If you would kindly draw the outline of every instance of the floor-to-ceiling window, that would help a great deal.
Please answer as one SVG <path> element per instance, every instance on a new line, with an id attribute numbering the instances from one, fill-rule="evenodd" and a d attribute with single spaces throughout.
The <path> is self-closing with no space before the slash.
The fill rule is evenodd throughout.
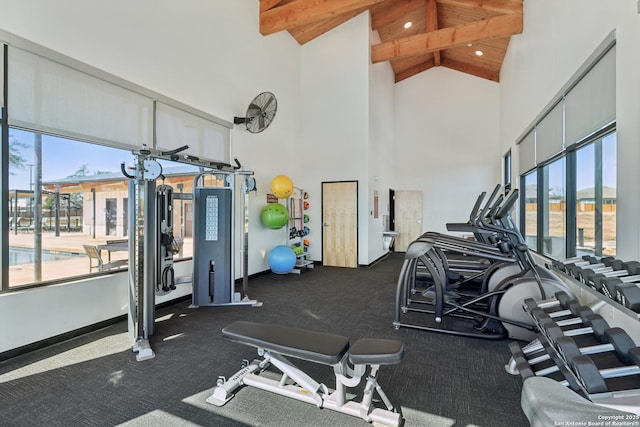
<path id="1" fill-rule="evenodd" d="M 542 254 L 559 259 L 583 254 L 616 255 L 616 155 L 616 90 L 615 77 L 616 61 L 615 34 L 611 33 L 532 123 L 519 140 L 521 186 L 524 186 L 524 207 L 521 211 L 521 223 L 528 245 Z"/>
<path id="2" fill-rule="evenodd" d="M 57 280 L 126 267 L 126 263 L 117 261 L 128 259 L 128 248 L 124 241 L 128 238 L 128 179 L 121 173 L 121 162 L 131 167 L 133 158 L 131 151 L 28 131 L 11 128 L 9 140 L 9 272 L 9 287 Z M 176 193 L 186 190 L 190 192 L 196 168 L 164 162 L 165 184 L 176 186 Z M 186 236 L 180 225 L 184 223 L 184 209 L 174 208 L 175 237 L 180 237 L 183 244 L 181 256 L 192 256 L 191 235 Z M 100 258 L 92 258 L 94 248 Z"/>
<path id="3" fill-rule="evenodd" d="M 542 194 L 544 198 L 544 203 L 542 207 L 543 216 L 542 221 L 543 227 L 543 245 L 542 249 L 544 254 L 557 258 L 565 258 L 566 217 L 566 195 L 565 176 L 566 178 L 565 158 L 563 157 L 543 167 L 542 170 Z"/>
<path id="4" fill-rule="evenodd" d="M 12 43 L 5 43 L 0 62 L 0 108 L 2 191 L 0 192 L 3 222 L 0 292 L 67 281 L 91 274 L 104 274 L 127 267 L 128 241 L 131 235 L 129 185 L 132 181 L 135 153 L 155 153 L 151 155 L 186 162 L 185 158 L 169 156 L 170 151 L 188 144 L 188 152 L 195 159 L 217 165 L 230 163 L 230 132 L 231 124 L 117 77 L 104 75 L 101 71 L 0 30 L 0 37 Z M 162 173 L 155 184 L 171 186 L 175 195 L 172 221 L 178 259 L 192 256 L 191 197 L 194 176 L 201 170 L 199 164 L 186 164 L 168 160 L 160 162 Z M 222 185 L 217 176 L 204 178 L 204 185 Z"/>
<path id="5" fill-rule="evenodd" d="M 524 176 L 523 181 L 524 194 L 521 199 L 524 203 L 523 215 L 524 227 L 523 227 L 525 238 L 527 243 L 530 247 L 535 248 L 537 244 L 537 240 L 538 230 L 537 232 L 538 215 L 537 171 L 534 171 Z"/>
<path id="6" fill-rule="evenodd" d="M 616 144 L 616 132 L 598 138 L 580 147 L 575 150 L 576 166 L 576 255 L 592 254 L 603 255 L 616 255 L 616 157 L 617 153 Z"/>

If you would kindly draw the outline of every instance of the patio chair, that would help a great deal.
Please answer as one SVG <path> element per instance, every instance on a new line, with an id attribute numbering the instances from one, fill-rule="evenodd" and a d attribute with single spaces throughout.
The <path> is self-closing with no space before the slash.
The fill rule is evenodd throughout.
<path id="1" fill-rule="evenodd" d="M 53 229 L 52 225 L 49 224 L 49 222 L 50 218 L 46 218 L 46 217 L 41 219 L 41 227 L 43 231 L 52 231 Z"/>
<path id="2" fill-rule="evenodd" d="M 121 267 L 126 266 L 128 262 L 127 260 L 118 260 L 111 262 L 104 263 L 101 256 L 100 252 L 96 246 L 90 245 L 83 245 L 85 252 L 89 258 L 90 264 L 90 271 L 91 273 L 95 267 L 100 271 L 105 271 Z M 97 264 L 93 264 L 95 260 Z"/>
<path id="3" fill-rule="evenodd" d="M 9 230 L 14 230 L 15 227 L 20 224 L 20 223 L 22 219 L 21 217 L 17 217 L 16 221 L 14 223 L 14 217 L 12 216 L 10 217 L 9 218 Z"/>
<path id="4" fill-rule="evenodd" d="M 25 225 L 22 224 L 23 220 L 23 218 L 19 218 L 16 223 L 16 225 L 17 231 L 24 232 L 34 231 L 34 227 L 32 223 L 31 225 L 31 220 L 27 220 L 30 221 Z"/>

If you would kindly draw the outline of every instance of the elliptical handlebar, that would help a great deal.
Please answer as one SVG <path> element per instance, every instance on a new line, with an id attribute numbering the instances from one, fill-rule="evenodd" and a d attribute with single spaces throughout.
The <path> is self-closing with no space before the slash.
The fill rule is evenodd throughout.
<path id="1" fill-rule="evenodd" d="M 475 218 L 474 223 L 478 228 L 483 228 L 483 225 L 485 225 L 485 218 L 488 212 L 493 205 L 493 201 L 496 196 L 501 188 L 501 184 L 497 184 L 492 193 L 486 203 L 479 215 Z"/>
<path id="2" fill-rule="evenodd" d="M 499 210 L 502 203 L 504 199 L 504 195 L 500 194 L 496 200 L 496 201 L 487 216 L 493 222 L 496 216 L 496 212 Z"/>
<path id="3" fill-rule="evenodd" d="M 519 189 L 514 189 L 509 195 L 495 215 L 495 218 L 500 219 L 505 217 L 511 210 L 518 199 L 519 195 Z"/>
<path id="4" fill-rule="evenodd" d="M 476 219 L 478 212 L 483 201 L 486 196 L 486 192 L 482 191 L 484 192 L 481 192 L 476 201 L 474 206 L 473 207 L 470 216 L 470 223 L 472 223 L 473 224 Z"/>

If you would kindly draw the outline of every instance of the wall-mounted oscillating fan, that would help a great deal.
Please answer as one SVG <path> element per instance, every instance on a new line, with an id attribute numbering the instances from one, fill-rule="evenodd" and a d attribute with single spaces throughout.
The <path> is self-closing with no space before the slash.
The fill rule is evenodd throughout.
<path id="1" fill-rule="evenodd" d="M 275 95 L 270 92 L 263 92 L 256 96 L 247 108 L 246 117 L 234 117 L 234 124 L 244 124 L 249 132 L 254 133 L 260 133 L 268 127 L 274 118 L 277 110 L 277 101 Z"/>

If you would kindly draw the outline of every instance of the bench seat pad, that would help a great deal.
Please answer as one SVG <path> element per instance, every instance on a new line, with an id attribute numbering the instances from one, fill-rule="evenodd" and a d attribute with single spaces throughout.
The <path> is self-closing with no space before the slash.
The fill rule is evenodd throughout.
<path id="1" fill-rule="evenodd" d="M 332 365 L 338 363 L 346 353 L 349 347 L 349 339 L 343 336 L 285 326 L 267 324 L 245 321 L 237 321 L 223 328 L 222 335 L 227 339 L 288 356 L 323 364 Z"/>
<path id="2" fill-rule="evenodd" d="M 356 341 L 349 350 L 349 359 L 354 364 L 370 364 L 385 365 L 398 364 L 403 359 L 404 353 L 404 346 L 402 342 L 397 340 L 367 338 L 363 338 Z"/>

